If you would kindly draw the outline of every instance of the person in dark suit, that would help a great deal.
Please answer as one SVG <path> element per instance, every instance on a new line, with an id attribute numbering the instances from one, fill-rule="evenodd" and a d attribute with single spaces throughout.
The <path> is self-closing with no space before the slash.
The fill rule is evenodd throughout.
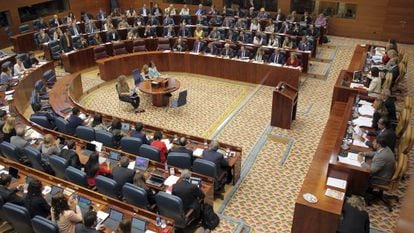
<path id="1" fill-rule="evenodd" d="M 47 24 L 45 23 L 43 18 L 41 17 L 39 17 L 37 25 L 35 26 L 37 30 L 41 29 L 45 29 L 48 28 Z"/>
<path id="2" fill-rule="evenodd" d="M 191 149 L 187 149 L 186 147 L 187 143 L 187 139 L 184 137 L 180 137 L 178 141 L 179 145 L 180 145 L 179 147 L 171 148 L 170 152 L 187 153 L 190 157 L 192 162 L 193 160 L 193 151 Z"/>
<path id="3" fill-rule="evenodd" d="M 198 53 L 202 52 L 204 49 L 204 43 L 199 39 L 201 38 L 196 37 L 193 48 L 193 52 Z"/>
<path id="4" fill-rule="evenodd" d="M 386 89 L 382 91 L 381 96 L 381 97 L 384 102 L 385 108 L 387 109 L 388 113 L 388 119 L 392 122 L 397 120 L 396 116 L 396 112 L 395 101 L 393 97 L 391 97 L 391 93 L 390 90 Z"/>
<path id="5" fill-rule="evenodd" d="M 54 118 L 53 113 L 46 111 L 42 110 L 42 108 L 41 104 L 36 102 L 31 105 L 32 107 L 33 112 L 35 112 L 30 116 L 45 116 L 51 125 L 53 126 L 55 125 L 54 120 Z"/>
<path id="6" fill-rule="evenodd" d="M 179 36 L 177 40 L 173 46 L 173 50 L 175 51 L 182 52 L 187 50 L 188 48 L 186 41 L 183 41 L 181 36 Z"/>
<path id="7" fill-rule="evenodd" d="M 279 33 L 289 34 L 291 31 L 291 29 L 288 22 L 287 21 L 283 22 L 283 23 L 278 32 Z"/>
<path id="8" fill-rule="evenodd" d="M 120 40 L 119 34 L 118 33 L 116 29 L 114 28 L 109 28 L 111 29 L 107 32 L 106 37 L 106 42 L 116 41 Z"/>
<path id="9" fill-rule="evenodd" d="M 268 61 L 270 63 L 274 63 L 284 65 L 286 61 L 286 57 L 285 53 L 281 53 L 279 49 L 275 49 L 273 53 L 271 55 Z"/>
<path id="10" fill-rule="evenodd" d="M 158 5 L 159 4 L 155 3 L 152 9 L 152 15 L 156 16 L 160 16 L 163 15 L 163 11 L 162 10 Z"/>
<path id="11" fill-rule="evenodd" d="M 195 185 L 196 184 L 192 184 L 187 180 L 191 177 L 191 173 L 188 169 L 184 169 L 181 173 L 180 179 L 177 183 L 173 185 L 172 194 L 173 195 L 178 196 L 182 200 L 184 212 L 186 212 L 191 209 L 193 209 L 193 215 L 196 220 L 200 217 L 201 209 L 200 200 L 204 199 L 204 195 L 200 188 Z"/>
<path id="12" fill-rule="evenodd" d="M 143 34 L 144 38 L 151 37 L 156 37 L 156 28 L 149 25 L 148 24 L 145 28 L 144 32 Z"/>
<path id="13" fill-rule="evenodd" d="M 16 188 L 14 189 L 9 189 L 12 179 L 11 175 L 3 173 L 1 174 L 0 175 L 0 195 L 5 203 L 7 202 L 11 202 L 11 203 L 23 206 L 24 204 L 24 199 L 18 196 L 17 194 L 20 190 Z"/>
<path id="14" fill-rule="evenodd" d="M 62 21 L 57 17 L 59 16 L 55 15 L 53 17 L 49 22 L 49 27 L 53 28 L 54 27 L 59 27 L 62 23 Z"/>
<path id="15" fill-rule="evenodd" d="M 47 203 L 42 194 L 42 188 L 43 190 L 42 184 L 39 180 L 34 178 L 30 182 L 28 186 L 27 193 L 24 200 L 24 204 L 29 213 L 31 218 L 35 217 L 33 216 L 39 215 L 46 218 L 49 216 L 50 212 L 50 205 Z"/>
<path id="16" fill-rule="evenodd" d="M 282 12 L 283 11 L 279 8 L 275 17 L 275 21 L 285 21 L 286 17 Z"/>
<path id="17" fill-rule="evenodd" d="M 392 69 L 388 72 L 391 72 L 392 76 L 392 85 L 390 86 L 393 86 L 396 80 L 400 74 L 399 66 L 398 64 L 394 64 L 391 68 Z"/>
<path id="18" fill-rule="evenodd" d="M 75 132 L 76 128 L 79 126 L 84 124 L 84 121 L 79 117 L 80 113 L 80 109 L 76 107 L 75 106 L 72 110 L 72 113 L 67 120 L 68 122 L 68 130 L 71 132 Z"/>
<path id="19" fill-rule="evenodd" d="M 387 143 L 385 139 L 381 137 L 377 137 L 373 142 L 373 146 L 376 151 L 359 153 L 359 158 L 358 158 L 360 162 L 364 161 L 364 157 L 372 158 L 372 161 L 370 165 L 370 181 L 369 179 L 370 184 L 381 185 L 385 185 L 389 184 L 394 173 L 395 167 L 395 158 L 394 154 L 391 149 L 387 145 Z"/>
<path id="20" fill-rule="evenodd" d="M 342 210 L 342 216 L 340 224 L 338 228 L 337 233 L 370 233 L 370 223 L 369 216 L 365 208 L 365 202 L 363 198 L 358 196 L 353 195 L 347 199 Z"/>
<path id="21" fill-rule="evenodd" d="M 218 150 L 220 146 L 218 142 L 214 140 L 210 143 L 208 150 L 204 150 L 202 155 L 203 159 L 215 163 L 217 173 L 215 185 L 215 190 L 221 190 L 222 187 L 224 187 L 224 183 L 229 182 L 230 182 L 231 172 L 229 168 L 228 161 L 224 158 L 223 154 L 220 153 L 216 150 Z M 217 179 L 226 169 L 228 173 L 228 176 L 224 176 L 222 180 L 217 180 Z"/>
<path id="22" fill-rule="evenodd" d="M 218 55 L 219 53 L 219 49 L 217 47 L 217 43 L 214 41 L 213 41 L 209 43 L 208 44 L 205 48 L 204 51 L 204 53 L 214 55 Z"/>
<path id="23" fill-rule="evenodd" d="M 384 138 L 386 142 L 388 147 L 393 151 L 394 151 L 397 137 L 394 130 L 391 126 L 391 124 L 387 117 L 383 117 L 379 119 L 378 124 L 378 130 L 373 132 L 368 132 L 367 135 L 369 136 L 380 137 Z M 368 146 L 372 147 L 373 145 L 371 141 L 367 141 L 364 143 Z"/>
<path id="24" fill-rule="evenodd" d="M 207 12 L 203 9 L 203 5 L 201 4 L 199 4 L 197 9 L 196 10 L 194 14 L 197 15 L 205 15 L 206 13 Z"/>
<path id="25" fill-rule="evenodd" d="M 65 143 L 65 148 L 64 146 L 59 155 L 59 156 L 67 160 L 69 165 L 70 166 L 74 167 L 80 170 L 83 166 L 80 161 L 79 156 L 76 152 L 75 143 L 73 140 L 66 140 Z"/>
<path id="26" fill-rule="evenodd" d="M 125 156 L 123 156 L 120 160 L 119 165 L 121 166 L 114 167 L 112 171 L 112 175 L 113 179 L 117 182 L 119 187 L 121 188 L 125 183 L 133 183 L 133 179 L 135 175 L 135 171 L 131 169 L 128 169 L 129 162 L 129 158 Z"/>
<path id="27" fill-rule="evenodd" d="M 164 26 L 163 35 L 165 37 L 171 37 L 175 36 L 175 31 L 173 25 L 169 25 L 165 27 Z"/>
<path id="28" fill-rule="evenodd" d="M 149 178 L 149 174 L 145 172 L 136 172 L 133 179 L 133 184 L 136 186 L 141 188 L 145 190 L 147 194 L 147 198 L 150 205 L 155 204 L 155 192 L 150 188 L 146 185 L 146 179 Z"/>
<path id="29" fill-rule="evenodd" d="M 298 49 L 301 51 L 308 51 L 312 50 L 311 45 L 312 44 L 308 41 L 306 36 L 302 36 L 302 38 L 298 45 Z"/>
<path id="30" fill-rule="evenodd" d="M 96 212 L 91 210 L 92 211 L 88 211 L 83 217 L 83 225 L 82 223 L 78 223 L 75 227 L 75 233 L 100 233 L 105 232 L 105 227 L 102 225 L 98 226 L 98 229 L 100 230 L 96 230 L 97 220 L 97 214 Z"/>
<path id="31" fill-rule="evenodd" d="M 81 33 L 81 31 L 79 27 L 76 23 L 77 22 L 72 22 L 70 27 L 69 29 L 72 36 L 79 36 Z"/>
<path id="32" fill-rule="evenodd" d="M 147 22 L 147 25 L 153 26 L 157 26 L 159 25 L 159 21 L 157 17 L 154 16 L 150 16 Z"/>
<path id="33" fill-rule="evenodd" d="M 131 133 L 131 137 L 135 137 L 141 139 L 141 140 L 143 144 L 149 144 L 148 140 L 145 133 L 142 132 L 143 127 L 143 123 L 141 122 L 136 122 L 135 126 L 135 130 Z"/>
<path id="34" fill-rule="evenodd" d="M 237 54 L 237 57 L 240 59 L 248 59 L 250 58 L 250 54 L 249 50 L 246 49 L 244 45 L 241 45 L 239 50 Z"/>
<path id="35" fill-rule="evenodd" d="M 73 43 L 71 35 L 69 30 L 66 30 L 63 34 L 61 38 L 60 39 L 60 44 L 63 51 L 64 53 L 69 52 L 73 50 Z"/>
<path id="36" fill-rule="evenodd" d="M 173 25 L 174 26 L 175 24 L 173 18 L 168 15 L 167 14 L 164 18 L 163 22 L 163 26 Z"/>
<path id="37" fill-rule="evenodd" d="M 234 56 L 234 52 L 232 48 L 230 48 L 230 44 L 229 43 L 225 43 L 224 47 L 221 52 L 221 55 L 224 57 L 233 58 Z"/>
<path id="38" fill-rule="evenodd" d="M 149 15 L 149 9 L 147 8 L 145 3 L 144 3 L 142 8 L 139 9 L 139 13 L 141 16 L 145 16 L 144 17 Z"/>

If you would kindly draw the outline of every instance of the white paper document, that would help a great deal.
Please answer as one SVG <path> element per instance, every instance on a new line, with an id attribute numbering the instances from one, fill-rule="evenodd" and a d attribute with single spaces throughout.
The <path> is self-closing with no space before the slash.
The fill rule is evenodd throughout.
<path id="1" fill-rule="evenodd" d="M 357 117 L 359 118 L 353 120 L 353 124 L 357 125 L 358 126 L 371 127 L 372 125 L 372 118 L 360 116 L 361 117 Z"/>
<path id="2" fill-rule="evenodd" d="M 327 182 L 327 186 L 335 187 L 341 189 L 345 190 L 347 182 L 348 181 L 336 178 L 328 177 Z"/>
<path id="3" fill-rule="evenodd" d="M 358 88 L 367 89 L 363 84 L 357 83 L 352 82 L 350 85 L 350 88 Z"/>
<path id="4" fill-rule="evenodd" d="M 330 189 L 328 188 L 325 193 L 325 195 L 339 200 L 343 200 L 345 195 L 345 194 L 346 193 L 342 192 L 336 190 Z"/>
<path id="5" fill-rule="evenodd" d="M 361 165 L 362 163 L 358 161 L 358 154 L 350 152 L 349 151 L 347 157 L 345 157 L 339 156 L 339 162 L 354 166 L 361 167 Z"/>
<path id="6" fill-rule="evenodd" d="M 200 148 L 197 148 L 197 149 L 193 151 L 193 156 L 198 157 L 202 157 L 202 156 L 204 149 Z"/>
<path id="7" fill-rule="evenodd" d="M 375 111 L 374 107 L 373 107 L 370 105 L 362 105 L 362 106 L 358 108 L 358 112 L 362 115 L 371 116 L 373 116 Z"/>
<path id="8" fill-rule="evenodd" d="M 177 176 L 171 175 L 164 181 L 164 185 L 166 186 L 170 186 L 175 184 L 179 179 L 179 177 Z"/>
<path id="9" fill-rule="evenodd" d="M 366 143 L 362 141 L 357 138 L 354 138 L 353 143 L 354 146 L 363 147 L 363 148 L 367 148 L 369 147 L 365 144 Z"/>
<path id="10" fill-rule="evenodd" d="M 135 161 L 131 161 L 128 166 L 128 169 L 134 170 L 135 166 Z"/>
<path id="11" fill-rule="evenodd" d="M 162 139 L 161 141 L 165 143 L 168 150 L 170 150 L 171 149 L 173 145 L 170 141 L 169 139 Z"/>

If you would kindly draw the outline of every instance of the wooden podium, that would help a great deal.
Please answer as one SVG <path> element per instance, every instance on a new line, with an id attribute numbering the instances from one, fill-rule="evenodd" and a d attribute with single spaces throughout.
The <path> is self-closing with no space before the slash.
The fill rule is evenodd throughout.
<path id="1" fill-rule="evenodd" d="M 298 96 L 298 91 L 299 90 L 288 84 L 280 81 L 273 92 L 272 110 L 271 121 L 271 126 L 279 127 L 286 129 L 290 129 L 292 121 L 296 119 L 296 115 Z"/>

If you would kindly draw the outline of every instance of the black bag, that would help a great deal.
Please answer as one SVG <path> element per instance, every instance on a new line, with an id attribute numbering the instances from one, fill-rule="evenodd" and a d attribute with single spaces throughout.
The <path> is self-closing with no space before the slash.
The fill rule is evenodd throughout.
<path id="1" fill-rule="evenodd" d="M 202 227 L 206 229 L 213 230 L 217 227 L 220 221 L 219 217 L 218 216 L 214 211 L 213 207 L 212 206 L 208 204 L 204 204 L 203 206 L 202 219 Z"/>

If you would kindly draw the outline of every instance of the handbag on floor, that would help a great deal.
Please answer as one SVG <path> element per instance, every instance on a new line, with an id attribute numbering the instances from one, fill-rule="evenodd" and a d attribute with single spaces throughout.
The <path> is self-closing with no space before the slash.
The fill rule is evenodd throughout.
<path id="1" fill-rule="evenodd" d="M 204 204 L 203 206 L 202 217 L 202 227 L 206 229 L 213 230 L 217 227 L 220 221 L 219 217 L 218 216 L 214 211 L 213 207 L 212 206 L 208 204 Z"/>

